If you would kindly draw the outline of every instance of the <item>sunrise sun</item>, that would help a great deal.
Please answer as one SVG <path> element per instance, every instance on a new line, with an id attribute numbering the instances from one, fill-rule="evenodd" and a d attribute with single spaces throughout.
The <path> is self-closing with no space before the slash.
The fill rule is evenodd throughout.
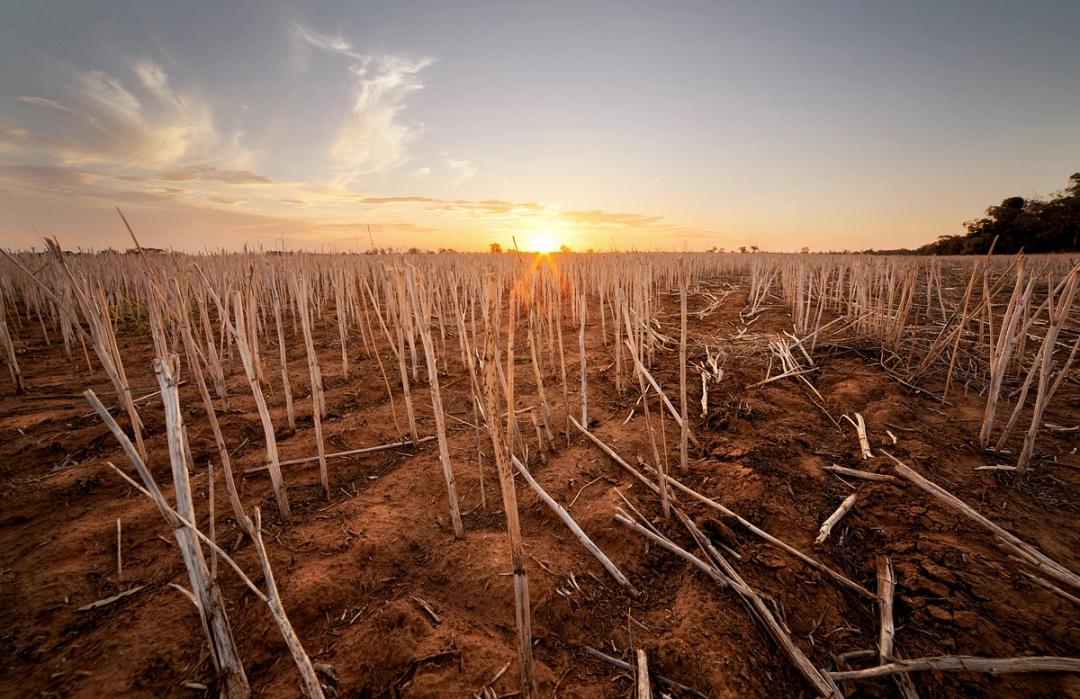
<path id="1" fill-rule="evenodd" d="M 541 253 L 550 253 L 558 250 L 561 242 L 557 234 L 551 231 L 535 231 L 530 235 L 528 245 L 530 250 Z"/>

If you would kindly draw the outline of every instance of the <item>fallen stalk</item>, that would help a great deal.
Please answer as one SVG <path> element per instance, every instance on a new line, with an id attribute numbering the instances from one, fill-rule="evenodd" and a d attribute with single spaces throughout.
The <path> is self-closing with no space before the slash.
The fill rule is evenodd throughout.
<path id="1" fill-rule="evenodd" d="M 884 450 L 880 451 L 894 462 L 894 466 L 899 474 L 938 499 L 991 531 L 1002 548 L 1014 554 L 1039 570 L 1045 575 L 1051 577 L 1076 589 L 1080 589 L 1080 576 L 986 518 L 962 501 L 936 484 L 922 476 Z"/>
<path id="2" fill-rule="evenodd" d="M 773 536 L 719 503 L 691 489 L 669 475 L 666 480 L 677 489 L 725 515 L 734 519 L 753 533 L 794 556 L 807 564 L 832 578 L 838 583 L 865 598 L 871 600 L 875 597 L 870 591 L 839 573 Z M 572 422 L 580 431 L 633 476 L 659 495 L 658 486 L 630 465 L 609 446 L 571 418 Z"/>
<path id="3" fill-rule="evenodd" d="M 622 512 L 617 512 L 614 517 L 616 521 L 644 536 L 666 550 L 685 560 L 693 565 L 711 578 L 722 587 L 728 586 L 730 582 L 712 566 L 675 544 L 665 537 L 654 532 L 635 521 Z"/>
<path id="4" fill-rule="evenodd" d="M 814 542 L 816 546 L 823 544 L 830 534 L 834 526 L 854 507 L 857 497 L 857 493 L 850 493 L 841 504 L 823 523 Z"/>
<path id="5" fill-rule="evenodd" d="M 869 590 L 765 531 L 755 525 L 719 503 L 689 488 L 668 475 L 668 481 L 677 489 L 693 497 L 702 503 L 730 517 L 759 537 L 783 550 L 830 577 L 836 582 L 859 595 L 871 600 L 875 597 Z"/>
<path id="6" fill-rule="evenodd" d="M 828 465 L 823 467 L 826 471 L 851 477 L 871 481 L 898 484 L 902 481 L 891 475 L 887 474 L 880 474 L 862 470 L 849 468 L 836 465 Z"/>
<path id="7" fill-rule="evenodd" d="M 899 661 L 860 670 L 829 672 L 834 681 L 869 679 L 910 672 L 935 671 L 981 672 L 996 675 L 1001 674 L 1035 672 L 1067 672 L 1080 673 L 1080 659 L 1050 656 L 1015 657 L 1011 658 L 989 658 L 970 656 L 933 656 Z"/>
<path id="8" fill-rule="evenodd" d="M 719 567 L 722 573 L 730 579 L 732 588 L 739 594 L 752 616 L 758 620 L 794 667 L 815 689 L 819 696 L 835 698 L 842 696 L 834 681 L 830 679 L 826 672 L 815 667 L 802 650 L 795 644 L 756 590 L 746 582 L 689 518 L 679 508 L 673 508 L 674 512 L 691 534 L 699 546 Z"/>
<path id="9" fill-rule="evenodd" d="M 511 456 L 512 463 L 537 495 L 546 503 L 567 526 L 582 544 L 621 585 L 629 590 L 632 595 L 637 596 L 638 592 L 626 577 L 610 559 L 597 547 L 565 509 L 548 494 L 531 475 L 516 456 Z"/>
<path id="10" fill-rule="evenodd" d="M 629 672 L 633 671 L 633 666 L 629 663 L 613 657 L 589 646 L 583 646 L 584 650 L 591 656 L 602 661 Z M 657 680 L 675 690 L 692 694 L 703 699 L 707 699 L 706 695 L 702 694 L 693 688 L 661 675 L 655 675 Z"/>
<path id="11" fill-rule="evenodd" d="M 402 447 L 414 446 L 435 440 L 437 436 L 427 436 L 414 441 L 408 440 L 370 447 L 324 454 L 326 459 L 375 453 Z M 279 466 L 285 466 L 312 463 L 320 461 L 318 456 L 279 461 Z M 244 470 L 245 476 L 270 469 L 268 464 Z"/>

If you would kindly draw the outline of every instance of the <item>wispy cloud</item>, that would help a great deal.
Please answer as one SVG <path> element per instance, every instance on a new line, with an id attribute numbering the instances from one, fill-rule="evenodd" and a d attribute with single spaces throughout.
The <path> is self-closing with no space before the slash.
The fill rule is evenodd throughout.
<path id="1" fill-rule="evenodd" d="M 600 210 L 570 210 L 561 212 L 561 216 L 567 220 L 577 224 L 584 224 L 592 226 L 621 228 L 632 227 L 653 227 L 664 223 L 663 217 L 642 215 L 635 213 L 627 213 L 611 212 Z"/>
<path id="2" fill-rule="evenodd" d="M 408 122 L 403 118 L 406 96 L 424 87 L 420 79 L 421 72 L 433 63 L 435 59 L 429 57 L 409 58 L 393 55 L 384 55 L 365 62 L 352 68 L 355 82 L 351 108 L 328 154 L 338 167 L 338 183 L 345 184 L 360 176 L 381 171 L 400 164 L 407 159 L 406 146 L 420 134 L 423 125 Z"/>
<path id="3" fill-rule="evenodd" d="M 453 174 L 453 182 L 454 186 L 458 186 L 475 177 L 478 171 L 477 167 L 467 160 L 446 157 L 444 161 Z"/>
<path id="4" fill-rule="evenodd" d="M 82 117 L 84 116 L 69 107 L 54 100 L 37 96 L 16 96 L 15 100 L 22 103 L 44 108 L 52 110 L 75 117 Z"/>
<path id="5" fill-rule="evenodd" d="M 353 50 L 353 46 L 339 34 L 333 35 L 325 34 L 299 23 L 294 23 L 291 28 L 291 33 L 294 40 L 301 49 L 310 47 L 347 56 L 365 63 L 369 59 Z"/>
<path id="6" fill-rule="evenodd" d="M 540 214 L 551 216 L 557 215 L 557 206 L 540 202 L 525 201 L 485 200 L 443 200 L 433 208 L 437 210 L 484 217 L 531 217 Z"/>
<path id="7" fill-rule="evenodd" d="M 386 196 L 384 197 L 364 197 L 359 199 L 359 203 L 364 204 L 377 206 L 382 205 L 407 204 L 442 204 L 448 200 L 440 199 L 422 196 Z"/>
<path id="8" fill-rule="evenodd" d="M 189 166 L 168 172 L 162 174 L 162 179 L 177 181 L 186 181 L 201 180 L 222 182 L 228 184 L 269 184 L 273 182 L 270 178 L 254 173 L 248 170 L 224 170 L 205 164 Z"/>
<path id="9" fill-rule="evenodd" d="M 578 229 L 600 231 L 617 230 L 688 231 L 659 216 L 628 212 L 615 212 L 598 209 L 586 210 L 566 210 L 556 203 L 536 201 L 515 201 L 499 199 L 450 199 L 412 195 L 400 196 L 359 196 L 356 201 L 362 205 L 375 207 L 390 206 L 396 207 L 415 206 L 432 211 L 454 213 L 482 219 L 519 220 L 537 223 L 558 223 Z"/>
<path id="10" fill-rule="evenodd" d="M 378 230 L 384 232 L 388 230 L 400 233 L 437 233 L 439 229 L 428 226 L 424 226 L 409 222 L 378 222 L 377 226 Z M 340 231 L 348 233 L 367 233 L 367 228 L 373 224 L 362 222 L 350 222 L 350 223 L 316 224 L 319 229 L 329 231 Z"/>
<path id="11" fill-rule="evenodd" d="M 377 56 L 361 53 L 340 34 L 326 34 L 300 23 L 294 23 L 291 28 L 295 57 L 300 68 L 306 68 L 311 48 L 351 58 L 353 62 L 349 69 L 353 80 L 351 104 L 328 154 L 336 168 L 336 183 L 347 184 L 360 176 L 381 171 L 400 164 L 407 159 L 406 146 L 420 134 L 422 125 L 403 120 L 406 96 L 422 88 L 420 73 L 435 60 L 428 57 L 407 57 L 391 54 Z M 411 175 L 418 180 L 430 176 L 431 168 L 420 168 Z"/>
<path id="12" fill-rule="evenodd" d="M 405 205 L 420 205 L 429 210 L 466 214 L 499 215 L 514 213 L 531 215 L 543 212 L 557 213 L 557 207 L 543 202 L 523 201 L 512 201 L 496 199 L 482 200 L 450 199 L 422 196 L 406 195 L 408 196 L 384 196 L 380 197 L 368 196 L 357 198 L 360 204 L 372 206 Z"/>
<path id="13" fill-rule="evenodd" d="M 145 205 L 168 206 L 184 205 L 188 200 L 188 192 L 181 188 L 147 182 L 137 177 L 113 177 L 106 173 L 66 166 L 30 165 L 0 165 L 0 188 L 15 190 L 30 187 L 37 193 L 45 193 L 62 196 L 104 200 L 114 203 L 132 203 Z"/>
<path id="14" fill-rule="evenodd" d="M 66 114 L 75 120 L 63 129 L 51 133 L 36 124 L 23 124 L 12 136 L 21 155 L 40 159 L 44 157 L 65 163 L 94 163 L 114 166 L 157 167 L 207 162 L 234 169 L 248 166 L 253 154 L 242 146 L 240 134 L 224 134 L 219 131 L 210 105 L 197 94 L 173 87 L 165 70 L 153 61 L 141 59 L 131 63 L 131 77 L 125 80 L 98 70 L 79 71 L 72 77 L 63 101 L 35 96 L 22 96 L 15 98 L 21 103 Z"/>
<path id="15" fill-rule="evenodd" d="M 8 175 L 20 181 L 33 183 L 37 187 L 53 191 L 82 186 L 94 180 L 94 174 L 77 169 L 42 165 L 27 165 L 10 165 L 0 166 L 0 182 L 4 180 L 4 175 Z"/>

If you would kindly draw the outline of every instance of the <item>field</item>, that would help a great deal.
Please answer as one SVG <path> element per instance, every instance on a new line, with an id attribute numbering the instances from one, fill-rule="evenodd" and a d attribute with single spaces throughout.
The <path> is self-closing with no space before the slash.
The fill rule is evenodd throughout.
<path id="1" fill-rule="evenodd" d="M 1079 264 L 1065 256 L 939 258 L 756 254 L 460 254 L 394 255 L 74 253 L 47 250 L 0 258 L 0 489 L 0 695 L 7 696 L 654 697 L 1080 697 L 1080 499 Z"/>

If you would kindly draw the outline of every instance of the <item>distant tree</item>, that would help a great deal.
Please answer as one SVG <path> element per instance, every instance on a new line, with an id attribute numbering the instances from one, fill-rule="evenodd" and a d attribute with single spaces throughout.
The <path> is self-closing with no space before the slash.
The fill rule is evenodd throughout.
<path id="1" fill-rule="evenodd" d="M 757 252 L 760 250 L 759 246 L 755 245 L 751 245 L 750 247 L 751 251 L 756 253 Z"/>
<path id="2" fill-rule="evenodd" d="M 568 253 L 572 252 L 572 248 L 569 245 L 565 244 L 561 244 L 559 250 L 563 253 Z"/>
<path id="3" fill-rule="evenodd" d="M 502 245 L 496 242 L 490 243 L 489 249 L 491 253 L 502 253 L 503 251 Z"/>
<path id="4" fill-rule="evenodd" d="M 985 254 L 992 249 L 995 254 L 1014 254 L 1022 250 L 1033 253 L 1059 252 L 1080 250 L 1080 172 L 1070 176 L 1065 190 L 1046 200 L 1024 198 L 1016 196 L 1006 198 L 999 205 L 988 207 L 984 217 L 964 223 L 966 235 L 943 235 L 935 242 L 919 248 L 918 252 L 930 254 Z"/>
<path id="5" fill-rule="evenodd" d="M 739 246 L 739 252 L 745 254 L 747 251 L 747 247 L 745 246 Z"/>
<path id="6" fill-rule="evenodd" d="M 810 251 L 810 247 L 808 246 L 803 246 L 800 250 L 800 252 L 804 254 L 808 254 Z"/>

